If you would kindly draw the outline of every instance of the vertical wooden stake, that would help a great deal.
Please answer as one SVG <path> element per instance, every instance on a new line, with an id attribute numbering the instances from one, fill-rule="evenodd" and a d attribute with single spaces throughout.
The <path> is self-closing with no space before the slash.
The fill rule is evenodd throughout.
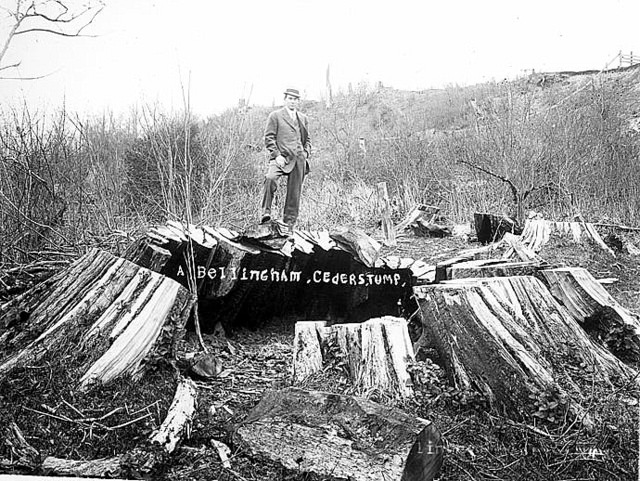
<path id="1" fill-rule="evenodd" d="M 381 182 L 377 184 L 378 196 L 380 203 L 382 206 L 382 225 L 385 242 L 388 246 L 393 246 L 397 245 L 396 241 L 395 228 L 391 219 L 391 207 L 386 182 Z"/>

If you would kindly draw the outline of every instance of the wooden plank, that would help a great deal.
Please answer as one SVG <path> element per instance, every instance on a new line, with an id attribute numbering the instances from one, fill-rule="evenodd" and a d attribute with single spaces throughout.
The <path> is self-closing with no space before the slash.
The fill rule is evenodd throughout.
<path id="1" fill-rule="evenodd" d="M 378 199 L 379 203 L 382 207 L 382 227 L 385 243 L 390 246 L 394 246 L 397 245 L 395 228 L 391 219 L 391 209 L 387 186 L 386 182 L 381 182 L 377 184 Z"/>

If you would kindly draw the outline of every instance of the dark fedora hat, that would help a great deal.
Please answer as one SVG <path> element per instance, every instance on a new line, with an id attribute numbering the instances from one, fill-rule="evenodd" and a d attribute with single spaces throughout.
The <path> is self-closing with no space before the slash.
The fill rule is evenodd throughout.
<path id="1" fill-rule="evenodd" d="M 287 88 L 283 95 L 287 96 L 286 95 L 300 99 L 300 95 L 299 90 L 291 88 Z"/>

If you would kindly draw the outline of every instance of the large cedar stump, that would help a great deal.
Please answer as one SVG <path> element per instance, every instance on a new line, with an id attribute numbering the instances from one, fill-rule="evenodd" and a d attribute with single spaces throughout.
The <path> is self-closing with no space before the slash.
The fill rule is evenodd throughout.
<path id="1" fill-rule="evenodd" d="M 531 410 L 531 401 L 543 393 L 550 393 L 564 399 L 566 389 L 572 390 L 577 388 L 574 382 L 562 371 L 568 366 L 591 377 L 593 381 L 612 385 L 622 380 L 630 380 L 635 373 L 619 361 L 608 351 L 591 340 L 572 317 L 553 297 L 542 282 L 533 277 L 524 276 L 451 281 L 443 284 L 413 288 L 421 308 L 422 336 L 417 342 L 416 350 L 423 347 L 436 349 L 450 379 L 457 388 L 482 393 L 493 407 L 515 418 L 526 416 Z M 575 414 L 581 413 L 580 406 L 574 405 Z"/>

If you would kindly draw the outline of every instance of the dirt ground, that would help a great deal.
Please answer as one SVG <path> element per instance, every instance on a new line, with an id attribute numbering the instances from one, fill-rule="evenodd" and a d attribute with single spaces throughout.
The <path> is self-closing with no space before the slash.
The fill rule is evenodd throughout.
<path id="1" fill-rule="evenodd" d="M 635 386 L 619 386 L 615 389 L 584 385 L 584 403 L 597 421 L 597 430 L 590 431 L 574 424 L 534 419 L 528 422 L 516 422 L 489 410 L 483 400 L 466 397 L 451 387 L 440 367 L 427 360 L 414 365 L 415 399 L 393 403 L 373 391 L 370 396 L 373 400 L 393 404 L 411 414 L 432 420 L 444 436 L 444 461 L 439 480 L 620 480 L 636 479 L 638 467 L 638 393 Z M 238 450 L 230 433 L 234 424 L 241 422 L 266 391 L 292 385 L 292 351 L 294 328 L 293 322 L 273 322 L 258 331 L 241 330 L 226 338 L 222 333 L 204 336 L 205 344 L 219 359 L 223 371 L 213 380 L 198 380 L 198 410 L 189 436 L 171 459 L 151 474 L 150 479 L 179 481 L 196 480 L 262 480 L 317 481 L 324 478 L 313 474 L 292 472 L 264 459 L 251 459 Z M 118 386 L 122 396 L 134 396 L 130 408 L 153 413 L 141 424 L 122 431 L 117 439 L 105 438 L 105 449 L 96 449 L 86 437 L 86 429 L 76 426 L 76 433 L 70 437 L 68 423 L 54 423 L 41 405 L 58 406 L 61 398 L 53 395 L 46 401 L 21 401 L 18 395 L 0 394 L 3 424 L 10 418 L 19 418 L 28 440 L 36 445 L 42 453 L 78 458 L 112 454 L 130 448 L 160 422 L 167 407 L 169 395 L 156 405 L 159 387 L 166 395 L 171 391 L 170 372 L 157 369 L 145 392 L 131 386 Z M 626 307 L 640 313 L 640 257 L 618 251 L 615 258 L 592 244 L 578 245 L 557 237 L 542 249 L 541 256 L 551 264 L 586 267 L 597 278 L 617 278 L 607 289 Z M 432 263 L 452 257 L 460 250 L 479 246 L 462 237 L 440 239 L 420 238 L 408 234 L 399 238 L 397 247 L 385 249 L 384 255 L 408 256 Z M 306 381 L 302 387 L 350 394 L 350 385 L 336 366 L 329 366 L 325 371 Z M 231 448 L 231 468 L 224 468 L 211 440 L 221 441 Z M 184 358 L 200 349 L 195 335 L 191 332 L 180 346 L 180 356 Z M 638 237 L 625 236 L 640 245 Z M 96 404 L 96 417 L 101 413 Z M 4 445 L 2 455 L 8 451 Z"/>
<path id="2" fill-rule="evenodd" d="M 432 420 L 441 431 L 445 441 L 445 460 L 439 480 L 502 479 L 506 480 L 591 479 L 623 480 L 636 478 L 638 449 L 637 441 L 638 411 L 637 392 L 634 388 L 586 393 L 599 403 L 591 409 L 604 428 L 596 434 L 562 424 L 557 425 L 541 422 L 537 424 L 518 423 L 487 411 L 481 400 L 464 399 L 450 387 L 442 368 L 428 361 L 416 364 L 415 379 L 419 388 L 415 400 L 394 404 L 410 413 Z M 179 459 L 165 474 L 166 479 L 194 480 L 215 479 L 261 480 L 265 479 L 299 480 L 320 480 L 319 476 L 290 472 L 268 461 L 247 459 L 241 452 L 232 452 L 232 470 L 223 469 L 210 443 L 212 437 L 233 446 L 228 430 L 229 426 L 242 420 L 249 410 L 258 403 L 264 390 L 291 386 L 293 325 L 285 322 L 269 324 L 266 329 L 254 332 L 240 331 L 230 340 L 207 335 L 206 341 L 223 359 L 224 369 L 220 379 L 202 384 L 199 413 L 193 436 L 182 449 Z M 554 238 L 539 254 L 551 264 L 586 267 L 597 278 L 618 278 L 606 287 L 625 308 L 640 309 L 640 258 L 620 251 L 613 257 L 595 245 L 578 245 L 563 238 Z M 384 248 L 384 254 L 411 257 L 433 263 L 453 257 L 461 250 L 479 246 L 463 237 L 438 239 L 417 237 L 408 234 L 398 238 L 398 246 Z M 337 371 L 330 370 L 306 381 L 303 387 L 349 394 L 349 384 Z M 185 349 L 194 349 L 195 340 L 191 339 Z M 372 393 L 372 400 L 389 402 L 383 399 Z M 640 237 L 624 236 L 638 244 Z"/>

